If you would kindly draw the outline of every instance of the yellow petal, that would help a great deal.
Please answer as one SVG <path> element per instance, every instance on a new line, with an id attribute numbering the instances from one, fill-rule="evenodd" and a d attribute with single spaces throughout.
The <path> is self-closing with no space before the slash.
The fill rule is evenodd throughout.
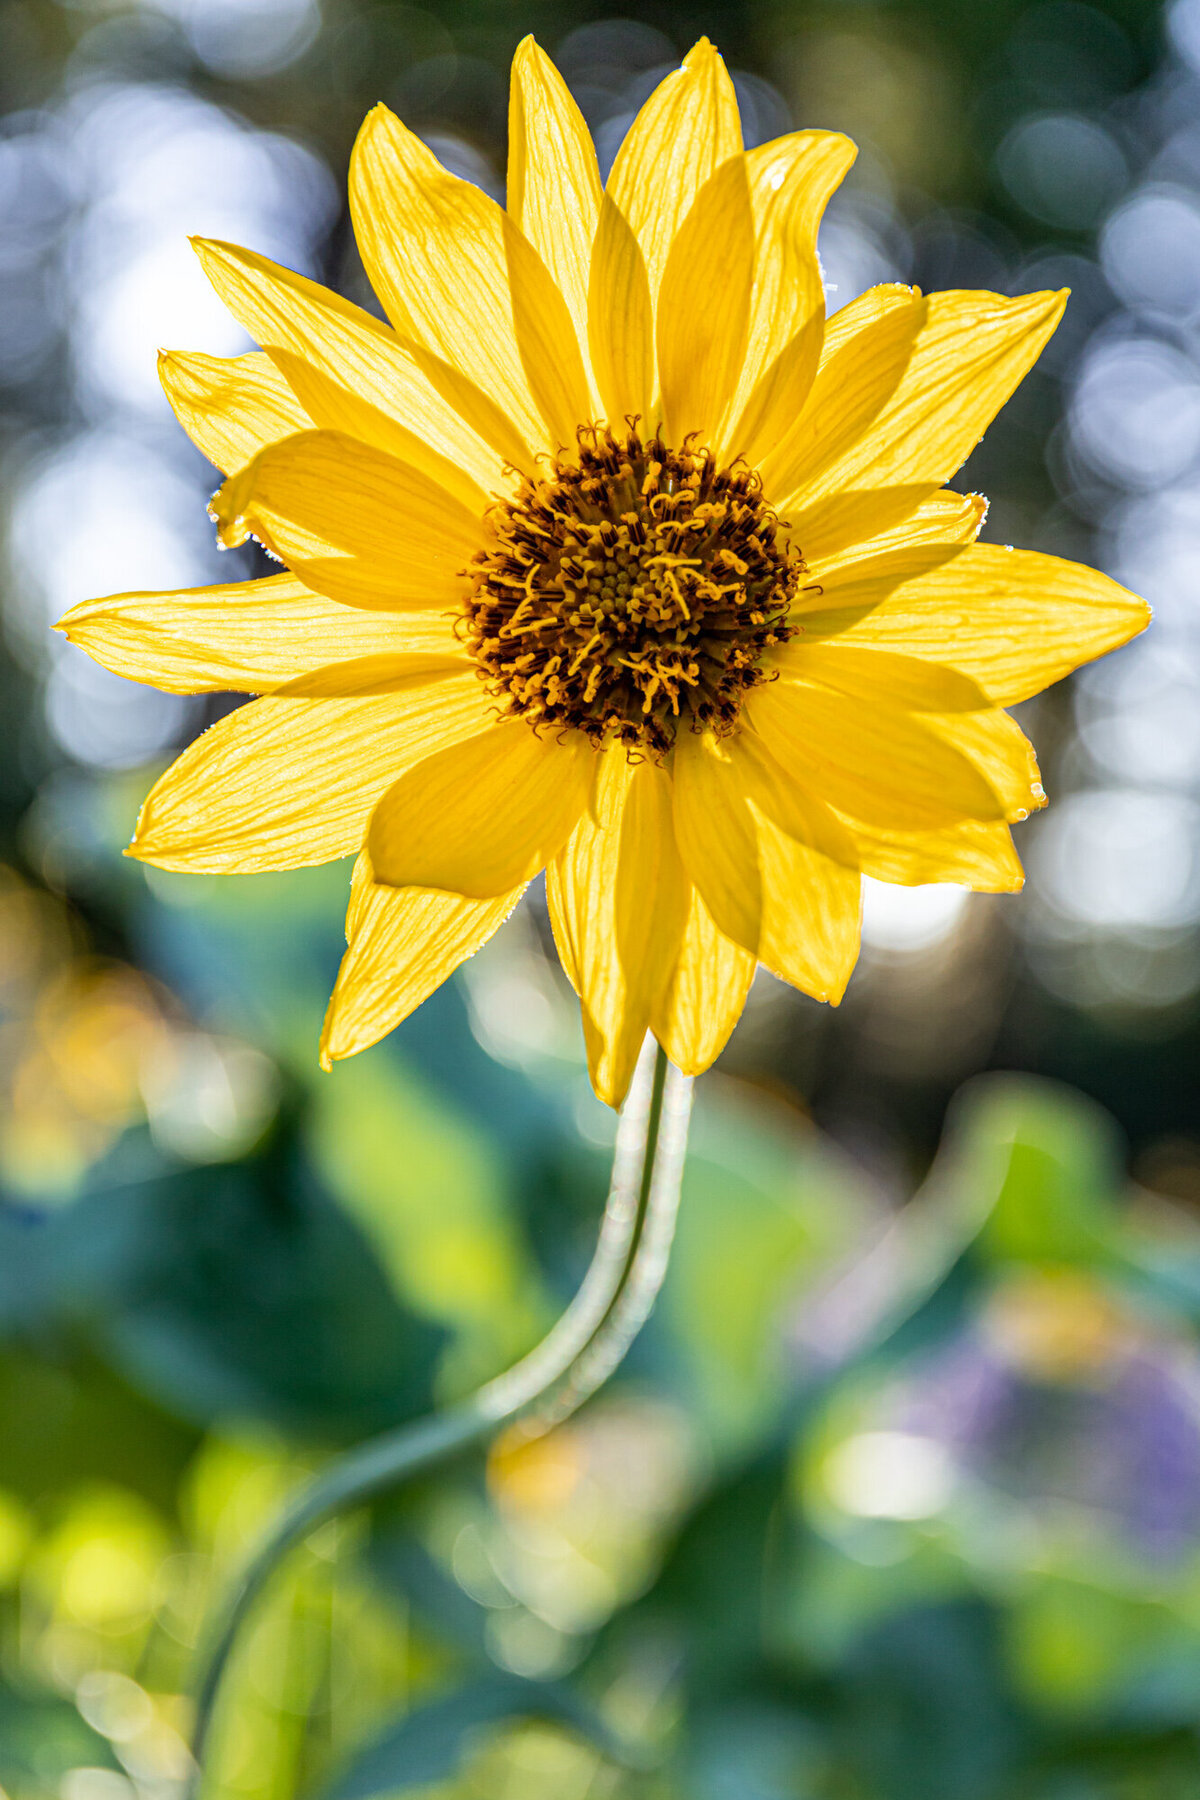
<path id="1" fill-rule="evenodd" d="M 827 441 L 816 455 L 800 436 L 786 469 L 772 461 L 769 492 L 781 494 L 784 510 L 844 488 L 899 486 L 947 481 L 980 441 L 988 425 L 1033 364 L 1061 317 L 1067 294 L 1046 292 L 1012 298 L 978 291 L 936 293 L 916 303 L 918 325 L 907 360 L 898 375 L 891 354 L 877 358 L 873 339 L 887 336 L 886 322 L 868 328 L 817 376 L 805 412 L 836 404 L 839 385 L 846 379 L 860 380 L 863 369 L 875 370 L 877 403 L 869 426 L 853 442 Z M 857 357 L 853 375 L 844 365 Z"/>
<path id="2" fill-rule="evenodd" d="M 728 158 L 702 189 L 672 243 L 662 281 L 657 312 L 657 346 L 664 420 L 669 441 L 679 445 L 693 432 L 708 440 L 724 413 L 737 382 L 746 350 L 754 266 L 754 224 L 745 158 L 739 155 Z"/>
<path id="3" fill-rule="evenodd" d="M 949 883 L 965 885 L 976 891 L 1003 893 L 1020 891 L 1025 878 L 1007 824 L 966 820 L 951 826 L 912 833 L 871 827 L 854 820 L 844 820 L 855 841 L 864 874 L 898 885 Z"/>
<path id="4" fill-rule="evenodd" d="M 343 606 L 309 590 L 291 574 L 223 586 L 164 593 L 132 593 L 85 601 L 68 612 L 56 627 L 102 665 L 117 674 L 175 693 L 228 692 L 268 693 L 302 675 L 336 662 L 371 656 L 403 654 L 434 655 L 447 662 L 463 656 L 449 617 L 428 611 L 382 614 Z"/>
<path id="5" fill-rule="evenodd" d="M 968 758 L 1002 802 L 1006 821 L 1018 821 L 1047 804 L 1035 752 L 1014 719 L 998 708 L 986 711 L 968 711 L 929 717 L 925 722 L 958 753 Z"/>
<path id="6" fill-rule="evenodd" d="M 594 754 L 583 738 L 573 734 L 562 741 L 538 736 L 522 719 L 502 721 L 473 737 L 436 752 L 407 771 L 379 801 L 371 821 L 367 844 L 378 880 L 394 886 L 435 888 L 479 899 L 496 897 L 533 878 L 559 852 L 587 804 Z"/>
<path id="7" fill-rule="evenodd" d="M 187 748 L 157 783 L 144 805 L 129 855 L 168 869 L 230 873 L 286 869 L 333 860 L 360 848 L 373 805 L 401 771 L 420 756 L 481 728 L 486 703 L 474 675 L 432 658 L 369 657 L 309 675 L 226 716 Z"/>
<path id="8" fill-rule="evenodd" d="M 835 315 L 825 328 L 818 370 L 775 440 L 763 444 L 759 467 L 766 495 L 792 520 L 830 493 L 885 484 L 847 479 L 818 486 L 813 475 L 828 466 L 840 467 L 874 422 L 890 394 L 900 385 L 925 315 L 923 301 L 914 289 L 889 283 L 867 291 Z"/>
<path id="9" fill-rule="evenodd" d="M 777 760 L 797 780 L 840 811 L 878 827 L 915 830 L 949 824 L 963 818 L 997 820 L 1005 816 L 1003 802 L 971 760 L 940 737 L 927 719 L 876 697 L 866 700 L 815 684 L 786 672 L 782 679 L 752 692 L 746 714 Z"/>
<path id="10" fill-rule="evenodd" d="M 312 427 L 334 430 L 385 451 L 431 477 L 471 512 L 480 517 L 491 503 L 490 498 L 465 468 L 436 452 L 405 425 L 358 392 L 337 381 L 320 368 L 288 350 L 274 348 L 268 356 L 307 414 L 306 424 L 293 428 L 298 431 Z"/>
<path id="11" fill-rule="evenodd" d="M 686 1075 L 702 1074 L 720 1055 L 741 1014 L 756 970 L 755 956 L 719 932 L 696 887 L 691 887 L 691 904 L 683 936 L 676 952 L 673 977 L 651 1010 L 650 1024 L 655 1036 L 673 1063 Z"/>
<path id="12" fill-rule="evenodd" d="M 196 445 L 223 474 L 242 468 L 265 445 L 311 427 L 313 420 L 266 354 L 258 353 L 228 358 L 192 353 L 162 351 L 158 360 L 159 378 L 177 419 Z"/>
<path id="13" fill-rule="evenodd" d="M 672 977 L 688 913 L 690 885 L 682 869 L 672 837 L 670 788 L 666 776 L 651 763 L 632 768 L 622 746 L 604 754 L 598 768 L 594 801 L 547 872 L 547 898 L 561 959 L 580 997 L 591 1078 L 599 1097 L 615 1107 L 624 1099 L 655 1003 Z"/>
<path id="14" fill-rule="evenodd" d="M 551 449 L 575 447 L 577 427 L 591 418 L 595 410 L 574 324 L 564 299 L 540 257 L 507 215 L 502 215 L 514 324 L 522 363 L 530 389 L 541 416 Z"/>
<path id="15" fill-rule="evenodd" d="M 1041 554 L 977 544 L 947 560 L 936 552 L 899 552 L 848 565 L 825 582 L 823 595 L 799 615 L 806 641 L 837 635 L 840 643 L 901 652 L 947 664 L 974 679 L 996 704 L 1011 705 L 1036 693 L 1081 665 L 1124 643 L 1144 629 L 1151 616 L 1147 604 L 1094 569 Z"/>
<path id="16" fill-rule="evenodd" d="M 829 496 L 809 509 L 794 509 L 789 515 L 790 536 L 802 549 L 814 582 L 821 583 L 829 571 L 849 561 L 932 544 L 954 548 L 975 542 L 987 514 L 987 502 L 982 496 L 920 486 L 908 488 L 854 490 Z"/>
<path id="17" fill-rule="evenodd" d="M 751 731 L 722 741 L 690 734 L 677 745 L 674 780 L 674 828 L 683 862 L 719 929 L 783 978 L 817 998 L 837 1003 L 844 991 L 858 953 L 861 886 L 851 837 L 826 806 L 792 782 Z"/>
<path id="18" fill-rule="evenodd" d="M 776 442 L 792 424 L 815 375 L 820 356 L 825 308 L 823 279 L 816 252 L 817 229 L 827 201 L 853 161 L 857 151 L 849 139 L 835 133 L 803 131 L 777 139 L 747 153 L 746 160 L 755 224 L 755 273 L 747 355 L 717 443 L 726 456 L 743 454 L 754 467 L 765 449 Z"/>
<path id="19" fill-rule="evenodd" d="M 312 430 L 269 447 L 219 491 L 211 504 L 224 542 L 241 542 L 252 532 L 310 587 L 348 605 L 372 608 L 432 607 L 443 610 L 460 606 L 465 588 L 462 571 L 483 541 L 482 523 L 425 473 L 387 454 L 337 432 Z"/>
<path id="20" fill-rule="evenodd" d="M 514 327 L 501 208 L 477 186 L 455 176 L 385 106 L 377 105 L 366 117 L 355 144 L 350 171 L 350 197 L 355 233 L 369 279 L 399 335 L 411 338 L 466 375 L 498 406 L 530 446 L 538 446 L 545 435 L 525 377 Z"/>
<path id="21" fill-rule="evenodd" d="M 511 489 L 511 470 L 530 476 L 536 470 L 535 458 L 526 439 L 505 411 L 459 367 L 409 339 L 405 345 L 415 363 L 437 393 L 471 428 L 476 435 L 500 460 L 501 474 L 493 485 L 495 489 Z"/>
<path id="22" fill-rule="evenodd" d="M 192 240 L 206 274 L 230 312 L 262 347 L 287 349 L 391 415 L 437 455 L 464 469 L 476 484 L 489 493 L 504 481 L 502 457 L 490 448 L 445 399 L 386 324 L 328 290 L 246 249 L 212 240 Z"/>
<path id="23" fill-rule="evenodd" d="M 347 920 L 347 946 L 324 1021 L 320 1050 L 322 1066 L 328 1070 L 336 1060 L 369 1048 L 414 1012 L 459 965 L 481 947 L 512 912 L 524 889 L 482 903 L 447 894 L 395 889 L 375 882 L 368 855 L 363 851 L 355 862 Z"/>
<path id="24" fill-rule="evenodd" d="M 923 713 L 954 713 L 986 711 L 993 705 L 988 695 L 973 680 L 952 668 L 901 654 L 845 646 L 839 638 L 808 643 L 803 639 L 793 640 L 787 651 L 787 666 L 792 672 L 874 705 L 876 701 Z"/>
<path id="25" fill-rule="evenodd" d="M 594 147 L 586 123 L 559 72 L 530 36 L 519 45 L 512 64 L 508 143 L 508 213 L 545 264 L 565 300 L 580 345 L 588 342 L 588 287 L 592 248 L 599 216 L 601 188 Z"/>
<path id="26" fill-rule="evenodd" d="M 642 107 L 619 148 L 606 189 L 615 206 L 634 231 L 645 260 L 652 299 L 656 298 L 673 239 L 702 187 L 723 162 L 743 149 L 736 95 L 722 59 L 707 39 L 700 39 L 679 68 L 664 78 Z"/>
<path id="27" fill-rule="evenodd" d="M 588 305 L 590 357 L 605 415 L 616 430 L 630 417 L 652 424 L 656 385 L 655 370 L 653 308 L 644 256 L 632 229 L 608 193 L 604 195 L 591 263 Z"/>

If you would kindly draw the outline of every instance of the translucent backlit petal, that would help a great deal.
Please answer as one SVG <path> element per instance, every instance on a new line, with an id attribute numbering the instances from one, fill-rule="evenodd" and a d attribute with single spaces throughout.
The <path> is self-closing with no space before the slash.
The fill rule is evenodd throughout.
<path id="1" fill-rule="evenodd" d="M 368 855 L 363 851 L 355 862 L 347 920 L 347 946 L 323 1025 L 320 1050 L 322 1067 L 372 1046 L 403 1021 L 435 991 L 459 965 L 483 945 L 511 913 L 524 889 L 482 903 L 443 893 L 395 889 L 375 882 Z"/>
<path id="2" fill-rule="evenodd" d="M 989 696 L 969 677 L 946 666 L 897 653 L 847 646 L 838 638 L 809 643 L 803 638 L 793 641 L 787 651 L 787 666 L 796 673 L 874 705 L 875 701 L 924 713 L 955 713 L 985 711 L 993 706 Z"/>
<path id="3" fill-rule="evenodd" d="M 967 821 L 949 827 L 913 832 L 867 826 L 858 820 L 844 820 L 854 839 L 863 873 L 883 881 L 901 885 L 937 883 L 963 884 L 977 891 L 1003 893 L 1018 892 L 1025 879 L 1007 824 Z"/>
<path id="4" fill-rule="evenodd" d="M 66 614 L 57 627 L 98 662 L 116 674 L 176 693 L 227 692 L 267 693 L 303 675 L 339 661 L 399 654 L 433 655 L 450 662 L 463 655 L 448 617 L 428 610 L 386 614 L 345 607 L 307 589 L 294 575 L 284 575 L 229 585 L 163 593 L 132 593 L 85 601 Z"/>
<path id="5" fill-rule="evenodd" d="M 498 406 L 529 445 L 539 446 L 545 433 L 524 372 L 514 321 L 505 245 L 504 212 L 481 188 L 448 172 L 426 145 L 383 105 L 373 108 L 359 132 L 351 161 L 350 194 L 355 233 L 369 279 L 399 335 L 412 339 L 470 378 Z"/>
<path id="6" fill-rule="evenodd" d="M 701 1074 L 719 1057 L 741 1014 L 757 967 L 755 956 L 719 932 L 697 889 L 692 885 L 689 912 L 670 980 L 651 1009 L 651 1030 L 672 1061 L 687 1075 Z"/>
<path id="7" fill-rule="evenodd" d="M 747 346 L 754 267 L 754 224 L 745 158 L 739 154 L 726 160 L 702 189 L 672 243 L 662 281 L 657 312 L 657 348 L 664 422 L 669 440 L 678 445 L 694 432 L 704 441 L 712 435 L 737 384 Z"/>
<path id="8" fill-rule="evenodd" d="M 562 960 L 582 1001 L 584 1030 L 593 1085 L 600 1097 L 615 1107 L 625 1096 L 653 1010 L 673 976 L 688 915 L 690 886 L 679 861 L 672 836 L 670 787 L 666 776 L 652 763 L 631 767 L 622 746 L 608 751 L 599 762 L 594 801 L 547 872 L 547 894 L 552 924 Z"/>
<path id="9" fill-rule="evenodd" d="M 818 370 L 777 438 L 761 447 L 759 466 L 766 494 L 789 518 L 847 487 L 866 488 L 885 484 L 849 479 L 818 485 L 815 477 L 827 466 L 838 466 L 862 440 L 901 381 L 924 316 L 920 297 L 912 288 L 891 284 L 870 289 L 841 311 L 826 325 Z"/>
<path id="10" fill-rule="evenodd" d="M 1096 570 L 1037 553 L 976 544 L 947 559 L 935 552 L 900 551 L 846 566 L 825 582 L 824 593 L 801 613 L 806 642 L 837 635 L 840 643 L 900 652 L 946 664 L 973 678 L 995 703 L 1009 705 L 1032 695 L 1080 665 L 1124 643 L 1144 629 L 1151 615 L 1145 603 Z"/>
<path id="11" fill-rule="evenodd" d="M 483 541 L 481 522 L 429 476 L 385 453 L 335 431 L 312 431 L 271 446 L 221 489 L 211 505 L 225 541 L 241 542 L 250 532 L 282 558 L 309 587 L 347 605 L 371 608 L 433 607 L 442 611 L 460 605 L 464 587 L 460 572 Z"/>
<path id="12" fill-rule="evenodd" d="M 523 368 L 552 449 L 569 449 L 574 445 L 576 428 L 593 415 L 592 397 L 573 321 L 564 299 L 540 257 L 507 215 L 502 215 L 514 320 Z"/>
<path id="13" fill-rule="evenodd" d="M 986 711 L 967 711 L 930 717 L 927 724 L 951 746 L 973 763 L 1002 802 L 1006 821 L 1018 821 L 1047 803 L 1034 750 L 1016 722 L 1005 711 L 994 709 Z"/>
<path id="14" fill-rule="evenodd" d="M 588 307 L 590 356 L 605 416 L 617 429 L 627 417 L 651 422 L 656 391 L 653 309 L 645 260 L 633 230 L 608 194 L 604 195 L 591 265 Z"/>
<path id="15" fill-rule="evenodd" d="M 441 458 L 461 467 L 488 493 L 505 481 L 502 460 L 449 404 L 386 324 L 325 288 L 244 248 L 211 240 L 193 240 L 206 275 L 232 314 L 262 347 L 289 350 L 396 419 Z"/>
<path id="16" fill-rule="evenodd" d="M 368 657 L 309 675 L 226 716 L 194 742 L 158 781 L 144 805 L 129 855 L 167 869 L 231 873 L 286 869 L 333 860 L 360 848 L 373 805 L 406 766 L 431 750 L 481 729 L 486 704 L 473 674 L 432 658 Z"/>
<path id="17" fill-rule="evenodd" d="M 835 133 L 803 131 L 780 138 L 747 153 L 746 160 L 755 226 L 755 268 L 747 353 L 718 441 L 725 455 L 745 455 L 752 463 L 792 425 L 816 373 L 820 355 L 825 311 L 824 285 L 816 251 L 817 231 L 826 203 L 855 158 L 856 148 L 847 138 Z"/>
<path id="18" fill-rule="evenodd" d="M 354 389 L 334 380 L 316 365 L 289 351 L 276 348 L 268 356 L 308 414 L 307 427 L 334 430 L 383 450 L 432 478 L 471 512 L 481 516 L 491 500 L 466 469 L 436 452 L 388 412 Z"/>
<path id="19" fill-rule="evenodd" d="M 1036 293 L 1014 298 L 982 292 L 951 291 L 913 300 L 908 319 L 912 331 L 907 353 L 897 366 L 904 336 L 890 315 L 868 326 L 822 364 L 804 412 L 807 421 L 785 453 L 767 458 L 763 479 L 786 510 L 847 487 L 905 486 L 948 481 L 978 443 L 988 425 L 1033 364 L 1061 317 L 1067 293 Z M 847 382 L 861 393 L 864 380 L 876 391 L 869 424 L 858 433 L 813 431 L 822 412 L 838 405 L 838 393 Z"/>
<path id="20" fill-rule="evenodd" d="M 652 299 L 656 299 L 674 237 L 703 185 L 726 159 L 743 149 L 736 97 L 723 61 L 708 40 L 701 39 L 676 69 L 659 84 L 637 115 L 616 155 L 606 191 L 637 237 L 645 261 Z"/>
<path id="21" fill-rule="evenodd" d="M 367 842 L 377 879 L 392 886 L 436 888 L 479 899 L 498 897 L 532 878 L 558 853 L 587 805 L 593 754 L 583 738 L 570 736 L 562 742 L 538 736 L 521 720 L 510 720 L 430 756 L 405 773 L 381 799 L 373 815 Z"/>
<path id="22" fill-rule="evenodd" d="M 519 45 L 512 64 L 509 116 L 507 212 L 546 265 L 564 299 L 581 346 L 588 342 L 588 286 L 593 242 L 599 217 L 601 186 L 591 134 L 561 75 L 530 36 Z"/>
<path id="23" fill-rule="evenodd" d="M 269 443 L 312 427 L 313 419 L 268 356 L 262 353 L 231 357 L 161 351 L 158 363 L 159 378 L 174 413 L 195 444 L 224 475 L 241 468 Z"/>
<path id="24" fill-rule="evenodd" d="M 691 734 L 676 751 L 674 798 L 675 832 L 683 862 L 719 929 L 781 977 L 815 997 L 836 1003 L 843 993 L 858 953 L 861 885 L 851 836 L 824 804 L 802 791 L 750 732 L 723 740 Z"/>
<path id="25" fill-rule="evenodd" d="M 821 582 L 829 571 L 843 563 L 906 548 L 917 548 L 934 543 L 951 549 L 974 542 L 987 515 L 987 504 L 983 497 L 921 486 L 906 488 L 854 490 L 832 495 L 809 509 L 795 509 L 788 515 L 792 538 L 800 545 L 815 582 Z"/>
<path id="26" fill-rule="evenodd" d="M 923 717 L 875 697 L 865 700 L 790 675 L 754 691 L 746 708 L 749 719 L 774 756 L 794 778 L 842 812 L 876 826 L 916 830 L 950 824 L 964 818 L 999 821 L 1005 814 L 1004 803 L 971 759 L 951 746 Z"/>

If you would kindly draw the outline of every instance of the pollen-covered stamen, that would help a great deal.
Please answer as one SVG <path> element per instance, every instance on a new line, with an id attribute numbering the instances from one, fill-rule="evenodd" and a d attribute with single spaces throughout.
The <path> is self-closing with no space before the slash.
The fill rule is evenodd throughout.
<path id="1" fill-rule="evenodd" d="M 799 551 L 779 539 L 779 521 L 763 500 L 757 478 L 749 469 L 718 469 L 706 447 L 667 448 L 661 441 L 582 426 L 575 458 L 556 459 L 547 475 L 525 480 L 514 500 L 498 502 L 487 519 L 493 541 L 466 570 L 472 585 L 464 628 L 465 641 L 503 710 L 548 726 L 581 729 L 595 745 L 616 740 L 662 756 L 682 726 L 726 734 L 734 728 L 744 692 L 764 679 L 762 657 L 793 634 L 785 619 L 807 571 Z"/>

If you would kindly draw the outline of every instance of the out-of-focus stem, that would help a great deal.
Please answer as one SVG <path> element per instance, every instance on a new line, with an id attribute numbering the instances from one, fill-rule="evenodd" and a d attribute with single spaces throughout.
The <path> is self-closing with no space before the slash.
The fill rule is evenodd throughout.
<path id="1" fill-rule="evenodd" d="M 380 1436 L 338 1458 L 293 1501 L 244 1570 L 205 1654 L 196 1696 L 191 1795 L 200 1789 L 220 1685 L 241 1626 L 281 1560 L 326 1519 L 396 1486 L 470 1446 L 487 1442 L 506 1424 L 518 1418 L 531 1437 L 562 1421 L 593 1393 L 618 1366 L 650 1312 L 665 1275 L 676 1215 L 687 1139 L 692 1084 L 669 1064 L 663 1050 L 647 1046 L 618 1127 L 611 1182 L 595 1253 L 576 1296 L 543 1341 L 513 1367 L 458 1404 Z"/>

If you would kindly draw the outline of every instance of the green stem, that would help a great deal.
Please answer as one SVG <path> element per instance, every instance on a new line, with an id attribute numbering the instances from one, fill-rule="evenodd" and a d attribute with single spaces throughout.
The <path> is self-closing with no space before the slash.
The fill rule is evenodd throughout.
<path id="1" fill-rule="evenodd" d="M 221 1682 L 241 1627 L 282 1558 L 326 1519 L 434 1466 L 467 1447 L 488 1441 L 508 1422 L 524 1414 L 531 1435 L 546 1430 L 572 1413 L 617 1367 L 650 1312 L 665 1275 L 676 1214 L 686 1143 L 691 1085 L 656 1046 L 653 1059 L 644 1055 L 618 1128 L 611 1183 L 596 1250 L 577 1295 L 544 1340 L 512 1368 L 455 1405 L 376 1438 L 342 1456 L 293 1501 L 244 1570 L 204 1658 L 197 1693 L 192 1750 L 195 1765 L 190 1793 L 199 1790 Z"/>

